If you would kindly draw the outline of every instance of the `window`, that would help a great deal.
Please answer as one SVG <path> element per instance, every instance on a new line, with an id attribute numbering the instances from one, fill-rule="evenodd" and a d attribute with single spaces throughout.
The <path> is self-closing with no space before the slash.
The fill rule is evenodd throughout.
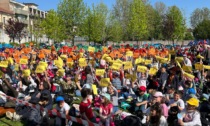
<path id="1" fill-rule="evenodd" d="M 6 22 L 6 20 L 4 16 L 3 18 L 3 24 L 7 23 Z"/>

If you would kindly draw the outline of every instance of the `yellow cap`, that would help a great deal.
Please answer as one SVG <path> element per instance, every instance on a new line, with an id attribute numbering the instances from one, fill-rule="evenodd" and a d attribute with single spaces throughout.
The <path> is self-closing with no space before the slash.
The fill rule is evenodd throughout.
<path id="1" fill-rule="evenodd" d="M 199 100 L 195 98 L 191 98 L 186 102 L 189 104 L 193 106 L 194 106 L 198 107 L 199 105 Z"/>

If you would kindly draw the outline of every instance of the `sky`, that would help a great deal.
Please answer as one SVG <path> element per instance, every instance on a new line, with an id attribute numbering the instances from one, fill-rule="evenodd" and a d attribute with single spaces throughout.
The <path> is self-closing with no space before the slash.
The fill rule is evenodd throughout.
<path id="1" fill-rule="evenodd" d="M 175 5 L 179 7 L 182 11 L 187 20 L 186 21 L 188 28 L 190 25 L 190 16 L 195 9 L 198 8 L 208 7 L 210 4 L 210 0 L 149 0 L 149 2 L 153 5 L 157 2 L 162 2 L 166 4 L 166 6 L 171 6 Z M 38 4 L 40 9 L 46 11 L 52 9 L 56 9 L 58 4 L 61 0 L 15 0 L 17 1 L 23 3 L 21 2 L 30 3 L 34 3 Z M 85 0 L 83 1 L 88 5 L 92 5 L 92 3 L 96 4 L 101 2 L 102 1 L 110 8 L 115 4 L 115 0 Z"/>

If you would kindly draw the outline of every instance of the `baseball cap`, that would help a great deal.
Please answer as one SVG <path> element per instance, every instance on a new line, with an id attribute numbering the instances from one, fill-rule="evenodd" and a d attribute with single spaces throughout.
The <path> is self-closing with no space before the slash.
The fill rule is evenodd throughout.
<path id="1" fill-rule="evenodd" d="M 157 92 L 152 96 L 157 97 L 163 97 L 163 94 L 161 92 Z"/>
<path id="2" fill-rule="evenodd" d="M 62 96 L 58 96 L 56 99 L 56 102 L 64 101 L 64 98 Z"/>
<path id="3" fill-rule="evenodd" d="M 144 86 L 140 86 L 139 89 L 141 91 L 146 91 L 146 87 Z"/>
<path id="4" fill-rule="evenodd" d="M 198 107 L 199 105 L 199 100 L 195 98 L 191 98 L 186 102 L 189 104 L 193 106 L 194 106 Z"/>
<path id="5" fill-rule="evenodd" d="M 109 101 L 111 98 L 111 96 L 109 94 L 105 93 L 101 93 L 100 95 L 108 99 Z"/>

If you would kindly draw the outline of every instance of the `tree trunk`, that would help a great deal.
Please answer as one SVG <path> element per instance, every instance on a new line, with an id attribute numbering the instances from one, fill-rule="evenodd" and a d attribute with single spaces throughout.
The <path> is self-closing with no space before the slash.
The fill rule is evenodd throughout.
<path id="1" fill-rule="evenodd" d="M 74 36 L 71 37 L 73 37 L 72 40 L 72 46 L 74 46 Z"/>
<path id="2" fill-rule="evenodd" d="M 13 36 L 13 41 L 14 43 L 14 39 L 15 39 Z"/>

